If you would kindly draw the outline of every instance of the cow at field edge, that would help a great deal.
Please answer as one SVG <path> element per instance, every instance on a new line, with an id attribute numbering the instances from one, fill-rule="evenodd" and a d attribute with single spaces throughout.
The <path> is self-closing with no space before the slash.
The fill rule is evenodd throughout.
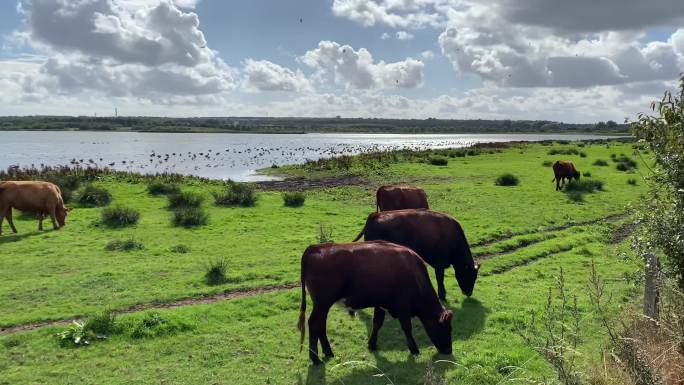
<path id="1" fill-rule="evenodd" d="M 464 295 L 471 297 L 479 270 L 479 264 L 475 264 L 468 243 L 461 225 L 449 215 L 429 210 L 421 210 L 407 209 L 374 213 L 370 214 L 363 229 L 354 241 L 358 241 L 363 236 L 366 241 L 383 240 L 408 247 L 415 251 L 421 258 L 435 269 L 439 298 L 445 301 L 446 293 L 444 285 L 444 270 L 451 266 L 455 268 L 455 277 Z"/>
<path id="2" fill-rule="evenodd" d="M 571 161 L 557 161 L 553 164 L 554 178 L 555 179 L 551 180 L 556 182 L 556 191 L 561 190 L 563 185 L 566 179 L 569 181 L 573 179 L 578 180 L 580 179 L 580 174 Z"/>
<path id="3" fill-rule="evenodd" d="M 2 225 L 4 218 L 6 218 L 13 232 L 18 233 L 13 222 L 12 213 L 12 208 L 25 212 L 34 213 L 38 215 L 39 223 L 39 230 L 43 230 L 43 220 L 46 215 L 50 216 L 54 229 L 56 230 L 64 226 L 67 214 L 71 210 L 65 207 L 59 187 L 49 182 L 33 181 L 8 181 L 4 182 L 0 182 L 0 236 L 2 233 Z"/>
<path id="4" fill-rule="evenodd" d="M 429 209 L 426 192 L 422 189 L 408 186 L 394 185 L 380 186 L 376 193 L 376 207 L 377 211 L 385 211 L 407 209 Z"/>
<path id="5" fill-rule="evenodd" d="M 333 304 L 342 299 L 349 309 L 374 308 L 373 327 L 368 342 L 369 349 L 376 350 L 378 333 L 384 321 L 386 310 L 393 317 L 398 319 L 405 334 L 409 350 L 413 354 L 419 354 L 419 349 L 412 335 L 411 317 L 419 317 L 431 341 L 441 354 L 452 354 L 451 320 L 453 313 L 442 306 L 430 281 L 424 261 L 413 251 L 405 247 L 382 241 L 344 244 L 329 244 L 313 245 L 307 248 L 301 259 L 301 280 L 302 294 L 298 327 L 301 333 L 300 343 L 303 347 L 305 331 L 306 295 L 307 288 L 314 306 L 308 319 L 309 331 L 309 356 L 314 364 L 319 364 L 318 340 L 326 357 L 332 357 L 333 353 L 326 332 L 326 322 L 328 313 Z"/>

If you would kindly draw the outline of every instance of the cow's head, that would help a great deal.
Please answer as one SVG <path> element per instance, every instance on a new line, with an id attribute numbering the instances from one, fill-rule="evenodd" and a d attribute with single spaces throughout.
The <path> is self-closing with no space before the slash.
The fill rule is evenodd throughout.
<path id="1" fill-rule="evenodd" d="M 439 353 L 448 355 L 452 354 L 452 334 L 451 321 L 453 317 L 453 311 L 442 308 L 440 312 L 429 317 L 421 318 L 427 333 L 432 342 L 439 352 Z"/>
<path id="2" fill-rule="evenodd" d="M 64 227 L 66 219 L 67 215 L 72 209 L 66 207 L 62 205 L 58 205 L 55 212 L 57 221 L 60 227 Z"/>
<path id="3" fill-rule="evenodd" d="M 576 170 L 573 173 L 573 178 L 578 181 L 580 180 L 580 172 Z"/>
<path id="4" fill-rule="evenodd" d="M 461 266 L 455 267 L 455 273 L 456 279 L 461 289 L 463 294 L 469 297 L 472 295 L 474 288 L 478 275 L 480 264 L 476 263 L 471 266 Z"/>

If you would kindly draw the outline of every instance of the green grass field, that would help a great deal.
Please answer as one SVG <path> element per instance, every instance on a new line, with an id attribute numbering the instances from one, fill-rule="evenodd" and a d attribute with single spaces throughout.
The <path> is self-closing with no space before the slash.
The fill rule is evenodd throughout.
<path id="1" fill-rule="evenodd" d="M 610 309 L 616 314 L 631 304 L 639 290 L 622 278 L 636 268 L 618 256 L 622 245 L 612 243 L 612 231 L 627 219 L 623 215 L 647 188 L 640 175 L 646 168 L 641 161 L 636 172 L 618 172 L 610 154 L 632 156 L 632 144 L 612 142 L 578 147 L 585 155 L 548 155 L 548 151 L 577 145 L 516 145 L 498 152 L 449 159 L 447 167 L 420 162 L 399 161 L 376 168 L 361 166 L 343 172 L 361 174 L 367 184 L 310 190 L 302 208 L 284 207 L 281 192 L 260 192 L 256 207 L 228 208 L 213 206 L 210 194 L 218 186 L 190 180 L 181 187 L 204 195 L 210 223 L 193 229 L 172 227 L 166 198 L 149 196 L 144 184 L 126 183 L 115 177 L 106 177 L 96 183 L 112 192 L 113 203 L 136 208 L 142 213 L 138 225 L 119 229 L 108 228 L 99 222 L 101 208 L 74 207 L 63 230 L 37 232 L 37 222 L 29 218 L 14 219 L 20 234 L 4 233 L 0 240 L 0 327 L 74 318 L 107 309 L 122 310 L 129 307 L 228 292 L 294 284 L 299 281 L 299 259 L 306 246 L 317 242 L 320 224 L 332 229 L 333 240 L 346 243 L 355 237 L 374 208 L 374 189 L 381 183 L 409 182 L 426 189 L 433 209 L 450 213 L 462 223 L 475 254 L 482 259 L 481 275 L 471 299 L 464 299 L 453 278 L 447 279 L 448 305 L 454 312 L 454 357 L 437 357 L 417 319 L 413 324 L 422 355 L 410 357 L 398 322 L 389 319 L 380 333 L 378 353 L 365 350 L 373 312 L 366 310 L 351 319 L 343 309 L 332 308 L 327 329 L 337 358 L 320 367 L 311 367 L 306 352 L 299 353 L 299 335 L 296 327 L 300 289 L 284 289 L 211 303 L 121 315 L 118 319 L 122 331 L 84 348 L 60 347 L 53 335 L 67 326 L 53 325 L 28 331 L 0 333 L 0 384 L 289 384 L 296 383 L 389 384 L 422 384 L 429 361 L 444 360 L 432 366 L 451 383 L 488 384 L 552 380 L 554 371 L 518 336 L 515 324 L 529 320 L 530 312 L 540 311 L 562 265 L 569 289 L 577 296 L 583 316 L 583 351 L 588 361 L 604 339 L 589 303 L 586 287 L 592 259 L 614 297 Z M 553 171 L 542 162 L 570 158 L 580 170 L 605 183 L 603 191 L 584 195 L 581 203 L 573 202 L 551 182 Z M 183 328 L 138 339 L 129 332 L 153 311 Z M 203 278 L 208 264 L 221 258 L 228 263 L 227 283 L 209 286 Z M 131 238 L 143 244 L 143 249 L 126 252 L 105 250 L 109 241 Z M 335 176 L 342 172 L 308 170 L 300 166 L 276 170 L 294 175 Z M 496 178 L 507 171 L 520 178 L 519 186 L 495 186 Z M 178 244 L 189 248 L 187 254 L 172 251 Z M 608 166 L 592 166 L 597 159 L 608 160 Z M 631 177 L 639 181 L 635 186 L 627 182 Z"/>

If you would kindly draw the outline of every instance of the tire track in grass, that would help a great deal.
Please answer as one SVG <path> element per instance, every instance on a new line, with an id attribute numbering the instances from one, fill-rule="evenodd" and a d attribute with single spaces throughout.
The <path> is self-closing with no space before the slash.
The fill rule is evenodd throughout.
<path id="1" fill-rule="evenodd" d="M 229 300 L 260 295 L 292 289 L 300 286 L 299 282 L 295 283 L 291 283 L 254 288 L 235 290 L 218 294 L 176 300 L 168 302 L 163 302 L 140 304 L 134 305 L 121 310 L 113 310 L 112 312 L 117 315 L 129 314 L 148 310 L 163 309 L 170 309 L 200 304 L 209 304 Z M 73 322 L 82 320 L 85 316 L 81 316 L 65 319 L 51 320 L 28 323 L 5 327 L 0 327 L 0 335 L 10 334 L 20 332 L 29 331 L 45 327 L 69 324 Z"/>
<path id="2" fill-rule="evenodd" d="M 511 239 L 515 237 L 546 232 L 558 231 L 576 227 L 591 225 L 603 222 L 612 222 L 620 220 L 630 214 L 627 212 L 622 212 L 595 219 L 578 222 L 570 222 L 562 225 L 550 226 L 534 230 L 529 230 L 517 232 L 511 232 L 504 235 L 497 236 L 474 243 L 469 246 L 472 248 L 490 246 L 499 242 Z"/>
<path id="3" fill-rule="evenodd" d="M 199 304 L 209 304 L 229 300 L 288 290 L 299 287 L 300 282 L 254 288 L 235 290 L 218 294 L 179 299 L 167 302 L 157 302 L 134 305 L 121 310 L 112 310 L 115 314 L 119 315 L 157 309 L 169 309 Z M 497 243 L 517 237 L 542 232 L 551 232 L 564 230 L 574 227 L 591 225 L 606 221 L 615 221 L 625 217 L 628 213 L 618 213 L 601 218 L 582 222 L 568 223 L 563 225 L 548 227 L 538 231 L 519 232 L 493 238 L 471 245 L 472 248 L 479 247 L 491 246 Z M 71 318 L 33 322 L 4 327 L 0 327 L 0 336 L 19 332 L 29 331 L 45 327 L 63 325 L 82 320 L 83 316 Z M 515 268 L 529 264 L 541 259 L 572 250 L 574 246 L 564 249 L 543 251 L 507 265 L 500 266 L 488 272 L 484 272 L 481 276 L 488 276 L 502 274 Z M 528 241 L 505 251 L 476 254 L 475 259 L 479 261 L 510 255 L 520 250 L 558 237 L 554 235 Z"/>

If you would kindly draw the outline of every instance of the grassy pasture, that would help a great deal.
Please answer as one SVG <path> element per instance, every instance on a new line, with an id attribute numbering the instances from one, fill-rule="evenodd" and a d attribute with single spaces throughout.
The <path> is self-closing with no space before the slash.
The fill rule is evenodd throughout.
<path id="1" fill-rule="evenodd" d="M 574 145 L 520 145 L 489 154 L 450 158 L 446 167 L 423 162 L 400 162 L 373 169 L 356 165 L 344 172 L 363 175 L 368 184 L 307 191 L 304 207 L 284 207 L 281 192 L 260 192 L 255 207 L 215 207 L 211 194 L 221 188 L 190 181 L 180 188 L 203 195 L 209 224 L 193 228 L 173 227 L 166 197 L 149 195 L 146 185 L 125 183 L 113 178 L 104 178 L 95 184 L 112 192 L 112 203 L 138 210 L 141 219 L 134 226 L 112 229 L 100 223 L 101 208 L 75 206 L 63 230 L 38 233 L 37 223 L 29 218 L 16 219 L 19 235 L 4 233 L 0 242 L 0 327 L 70 318 L 110 308 L 115 310 L 141 304 L 299 282 L 299 257 L 306 246 L 317 241 L 320 224 L 333 228 L 332 238 L 339 242 L 353 240 L 374 207 L 374 188 L 381 183 L 406 181 L 426 188 L 433 209 L 452 214 L 462 223 L 475 254 L 484 260 L 473 298 L 464 299 L 448 269 L 448 306 L 454 311 L 454 358 L 433 357 L 435 352 L 417 319 L 413 324 L 422 355 L 410 358 L 398 322 L 389 318 L 380 334 L 378 353 L 368 352 L 365 347 L 373 313 L 364 310 L 353 320 L 341 309 L 332 308 L 327 329 L 337 358 L 322 367 L 310 367 L 307 353 L 299 353 L 297 323 L 299 288 L 219 302 L 158 311 L 162 316 L 191 326 L 186 330 L 153 338 L 136 339 L 123 332 L 84 348 L 61 348 L 51 336 L 65 326 L 52 326 L 28 332 L 0 334 L 0 384 L 42 383 L 61 384 L 180 384 L 329 383 L 362 384 L 421 384 L 428 362 L 440 359 L 452 361 L 436 363 L 433 370 L 453 383 L 486 384 L 527 379 L 540 380 L 554 378 L 551 368 L 516 335 L 516 323 L 528 321 L 530 312 L 543 308 L 548 288 L 553 286 L 560 266 L 564 268 L 569 289 L 578 296 L 585 333 L 582 347 L 587 355 L 595 354 L 602 338 L 585 290 L 592 258 L 614 294 L 612 310 L 617 314 L 638 291 L 621 278 L 634 269 L 617 256 L 619 247 L 610 243 L 612 230 L 622 220 L 596 221 L 622 212 L 645 191 L 645 183 L 631 185 L 626 181 L 640 174 L 591 165 L 597 159 L 610 159 L 611 154 L 631 154 L 631 144 L 612 143 L 582 146 L 586 155 L 548 155 L 552 148 L 564 149 Z M 571 159 L 581 172 L 590 171 L 593 178 L 604 182 L 604 191 L 585 195 L 582 203 L 572 202 L 551 183 L 553 172 L 542 164 L 545 160 Z M 207 285 L 205 275 L 208 263 L 221 259 L 227 264 L 225 284 Z M 105 249 L 112 240 L 138 241 L 144 247 L 118 252 Z M 496 186 L 496 177 L 509 171 L 520 179 L 519 186 Z M 277 172 L 334 176 L 336 170 L 320 172 L 287 166 Z M 134 325 L 147 315 L 138 313 L 119 316 L 122 325 Z"/>

